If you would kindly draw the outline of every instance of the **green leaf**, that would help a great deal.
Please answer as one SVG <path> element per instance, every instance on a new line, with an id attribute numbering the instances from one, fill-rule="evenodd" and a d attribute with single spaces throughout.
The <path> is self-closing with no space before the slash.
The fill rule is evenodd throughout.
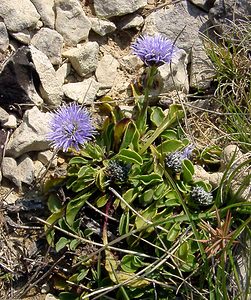
<path id="1" fill-rule="evenodd" d="M 66 245 L 70 243 L 70 240 L 64 237 L 61 237 L 58 242 L 57 242 L 55 246 L 56 252 L 58 252 L 66 246 Z"/>
<path id="2" fill-rule="evenodd" d="M 106 204 L 109 199 L 107 194 L 106 194 L 102 196 L 97 199 L 96 205 L 99 209 L 100 208 L 106 205 Z"/>
<path id="3" fill-rule="evenodd" d="M 158 107 L 153 107 L 152 110 L 152 112 L 150 116 L 150 119 L 156 127 L 160 126 L 160 125 L 162 122 L 165 116 L 164 112 L 163 112 L 162 108 Z"/>
<path id="4" fill-rule="evenodd" d="M 81 164 L 79 165 L 83 164 L 87 164 L 89 161 L 86 159 L 82 157 L 73 157 L 69 162 L 69 164 Z"/>
<path id="5" fill-rule="evenodd" d="M 144 221 L 144 219 L 150 221 L 151 221 L 153 217 L 157 214 L 157 207 L 156 209 L 155 205 L 150 205 L 149 207 L 142 212 L 141 211 L 141 216 L 143 217 L 136 216 L 135 223 L 137 229 L 141 228 L 147 225 L 148 223 Z"/>
<path id="6" fill-rule="evenodd" d="M 89 271 L 89 269 L 82 269 L 84 270 L 80 270 L 82 271 L 78 274 L 77 279 L 78 282 L 82 281 L 87 275 Z"/>
<path id="7" fill-rule="evenodd" d="M 84 205 L 86 200 L 90 197 L 92 193 L 90 191 L 89 193 L 85 193 L 72 199 L 68 204 L 66 210 L 66 220 L 70 227 L 71 226 L 72 226 L 74 222 L 76 216 L 79 211 Z"/>
<path id="8" fill-rule="evenodd" d="M 168 140 L 176 140 L 178 139 L 178 135 L 176 131 L 175 133 L 175 131 L 170 129 L 166 129 L 161 135 L 162 138 Z"/>
<path id="9" fill-rule="evenodd" d="M 192 181 L 193 179 L 194 169 L 193 165 L 191 161 L 187 159 L 184 159 L 182 162 L 182 167 L 183 177 L 184 181 L 188 183 Z"/>
<path id="10" fill-rule="evenodd" d="M 62 186 L 65 181 L 65 177 L 62 177 L 58 178 L 54 178 L 47 180 L 46 181 L 43 187 L 43 191 L 45 194 L 50 192 L 54 190 L 58 190 L 59 187 Z"/>
<path id="11" fill-rule="evenodd" d="M 122 270 L 128 273 L 134 273 L 138 268 L 142 266 L 142 263 L 139 257 L 135 257 L 134 255 L 126 255 L 122 258 L 121 262 L 121 266 Z"/>
<path id="12" fill-rule="evenodd" d="M 90 178 L 94 178 L 95 174 L 95 169 L 90 166 L 86 165 L 82 166 L 79 170 L 78 174 L 78 178 L 83 178 L 81 177 Z"/>
<path id="13" fill-rule="evenodd" d="M 143 160 L 141 156 L 136 152 L 132 150 L 128 149 L 122 149 L 115 157 L 116 159 L 124 161 L 128 163 L 136 164 L 141 165 L 143 164 Z"/>
<path id="14" fill-rule="evenodd" d="M 67 292 L 63 292 L 59 294 L 59 300 L 80 300 L 80 298 L 75 295 L 75 294 Z"/>
<path id="15" fill-rule="evenodd" d="M 55 224 L 59 219 L 63 217 L 64 213 L 64 209 L 62 207 L 62 209 L 56 212 L 49 216 L 49 218 L 45 221 L 51 225 Z M 55 232 L 49 225 L 45 225 L 45 226 L 46 237 L 48 244 L 53 246 L 54 242 L 54 238 Z"/>
<path id="16" fill-rule="evenodd" d="M 142 195 L 139 198 L 139 202 L 146 206 L 146 205 L 150 204 L 153 200 L 153 193 L 154 195 L 153 189 L 149 189 L 145 191 L 144 191 Z"/>
<path id="17" fill-rule="evenodd" d="M 56 193 L 51 193 L 48 198 L 48 207 L 50 211 L 51 212 L 53 213 L 59 211 L 62 207 L 61 201 L 57 195 Z"/>
<path id="18" fill-rule="evenodd" d="M 183 143 L 181 141 L 177 140 L 167 140 L 162 143 L 157 147 L 157 151 L 160 153 L 168 153 L 173 152 L 183 147 Z"/>
<path id="19" fill-rule="evenodd" d="M 115 151 L 118 151 L 119 147 L 119 144 L 122 139 L 124 133 L 126 129 L 126 128 L 131 121 L 132 120 L 128 118 L 124 118 L 115 125 L 114 132 L 114 139 Z"/>
<path id="20" fill-rule="evenodd" d="M 79 239 L 73 239 L 70 243 L 69 248 L 71 249 L 69 250 L 75 251 L 78 245 L 82 244 L 81 243 Z"/>
<path id="21" fill-rule="evenodd" d="M 121 235 L 125 234 L 129 232 L 129 217 L 130 219 L 129 211 L 125 211 L 121 216 L 119 226 L 119 234 Z"/>
<path id="22" fill-rule="evenodd" d="M 95 179 L 96 185 L 100 191 L 104 191 L 106 186 L 105 175 L 103 167 L 102 169 L 100 169 L 96 172 L 96 176 Z"/>
<path id="23" fill-rule="evenodd" d="M 179 235 L 181 231 L 181 228 L 179 223 L 177 223 L 173 225 L 170 229 L 167 235 L 167 240 L 171 242 L 175 241 Z"/>
<path id="24" fill-rule="evenodd" d="M 133 180 L 137 180 L 144 184 L 144 185 L 155 184 L 159 183 L 163 181 L 162 177 L 158 174 L 154 173 L 152 173 L 148 175 L 138 175 L 131 178 Z"/>
<path id="25" fill-rule="evenodd" d="M 136 188 L 132 188 L 128 190 L 122 195 L 122 196 L 125 201 L 129 204 L 131 204 L 135 199 L 138 195 L 138 189 Z M 127 207 L 125 203 L 121 201 L 121 203 L 120 204 L 122 209 L 125 209 Z"/>
<path id="26" fill-rule="evenodd" d="M 133 139 L 136 133 L 137 128 L 136 127 L 134 123 L 134 122 L 131 121 L 126 128 L 125 134 L 124 134 L 122 142 L 120 148 L 120 150 L 127 148 L 133 141 Z"/>

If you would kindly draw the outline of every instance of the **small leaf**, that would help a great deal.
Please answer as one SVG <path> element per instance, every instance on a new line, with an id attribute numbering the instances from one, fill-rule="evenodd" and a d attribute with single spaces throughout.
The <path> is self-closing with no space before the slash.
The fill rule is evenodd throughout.
<path id="1" fill-rule="evenodd" d="M 122 142 L 120 148 L 120 150 L 127 148 L 132 142 L 137 129 L 136 128 L 135 123 L 131 121 L 126 128 L 125 134 L 124 134 Z"/>
<path id="2" fill-rule="evenodd" d="M 62 207 L 61 201 L 60 200 L 56 193 L 52 193 L 49 195 L 48 202 L 48 207 L 50 211 L 51 212 L 53 213 L 59 211 Z"/>
<path id="3" fill-rule="evenodd" d="M 181 228 L 179 223 L 177 223 L 173 225 L 170 229 L 167 235 L 167 240 L 171 242 L 175 241 L 179 235 L 181 231 Z"/>
<path id="4" fill-rule="evenodd" d="M 141 217 L 137 216 L 136 215 L 135 224 L 137 229 L 141 228 L 147 225 L 148 224 L 145 220 L 151 221 L 154 216 L 155 216 L 157 212 L 157 207 L 156 209 L 155 205 L 151 205 L 141 213 Z"/>
<path id="5" fill-rule="evenodd" d="M 141 165 L 143 164 L 143 160 L 141 156 L 136 152 L 132 150 L 128 149 L 123 149 L 114 157 L 118 160 L 121 160 L 127 162 L 127 163 L 131 163 Z"/>
<path id="6" fill-rule="evenodd" d="M 97 186 L 99 190 L 103 192 L 105 189 L 106 184 L 105 177 L 104 169 L 103 168 L 99 170 L 96 172 L 95 183 L 96 181 L 96 186 Z"/>
<path id="7" fill-rule="evenodd" d="M 82 157 L 73 157 L 69 162 L 69 164 L 87 164 L 88 162 L 88 160 Z"/>
<path id="8" fill-rule="evenodd" d="M 161 135 L 162 138 L 168 140 L 177 140 L 178 138 L 177 132 L 174 132 L 176 131 L 170 129 L 166 129 Z"/>
<path id="9" fill-rule="evenodd" d="M 122 196 L 125 201 L 129 204 L 131 204 L 135 199 L 138 195 L 138 189 L 136 188 L 132 188 L 128 190 L 122 195 Z M 125 203 L 121 201 L 121 203 L 120 204 L 122 209 L 125 209 L 127 207 Z"/>
<path id="10" fill-rule="evenodd" d="M 154 173 L 152 173 L 148 175 L 138 175 L 131 178 L 132 180 L 136 180 L 141 181 L 144 185 L 155 184 L 160 183 L 158 182 L 163 182 L 163 181 L 162 177 L 158 174 Z"/>
<path id="11" fill-rule="evenodd" d="M 183 143 L 181 141 L 177 140 L 167 140 L 162 143 L 157 147 L 157 151 L 160 153 L 168 153 L 173 152 L 183 147 Z"/>
<path id="12" fill-rule="evenodd" d="M 106 194 L 102 196 L 97 199 L 96 204 L 97 207 L 100 208 L 106 205 L 106 204 L 109 199 L 107 194 Z"/>
<path id="13" fill-rule="evenodd" d="M 160 125 L 162 122 L 165 116 L 164 112 L 163 111 L 160 107 L 153 107 L 152 110 L 152 112 L 150 116 L 150 119 L 156 127 L 160 126 Z"/>
<path id="14" fill-rule="evenodd" d="M 59 219 L 63 217 L 64 213 L 64 209 L 62 207 L 62 209 L 56 212 L 49 216 L 49 218 L 45 221 L 51 225 L 55 224 Z M 48 244 L 53 246 L 54 242 L 54 238 L 55 232 L 49 225 L 45 225 L 46 238 L 48 243 Z"/>
<path id="15" fill-rule="evenodd" d="M 191 161 L 187 159 L 184 159 L 182 162 L 182 167 L 183 177 L 184 181 L 188 183 L 192 181 L 193 179 L 194 169 L 193 165 Z"/>
<path id="16" fill-rule="evenodd" d="M 125 234 L 129 232 L 129 220 L 130 216 L 129 215 L 129 211 L 125 212 L 121 215 L 119 226 L 119 234 L 121 235 Z"/>
<path id="17" fill-rule="evenodd" d="M 126 255 L 122 258 L 121 262 L 121 266 L 122 270 L 128 273 L 134 273 L 141 265 L 142 267 L 142 263 L 138 257 L 138 259 L 136 263 L 135 262 L 135 256 L 133 255 Z"/>
<path id="18" fill-rule="evenodd" d="M 57 243 L 56 242 L 55 248 L 58 253 L 61 249 L 62 249 L 68 244 L 70 243 L 70 240 L 64 237 L 61 237 Z"/>
<path id="19" fill-rule="evenodd" d="M 119 145 L 122 139 L 124 133 L 128 125 L 131 121 L 132 120 L 128 118 L 124 118 L 115 125 L 114 132 L 114 139 L 115 151 L 118 151 L 119 149 Z"/>
<path id="20" fill-rule="evenodd" d="M 89 269 L 85 269 L 81 270 L 81 271 L 77 277 L 77 281 L 79 282 L 83 280 L 87 275 L 89 271 Z"/>
<path id="21" fill-rule="evenodd" d="M 139 198 L 139 202 L 143 204 L 145 206 L 149 204 L 153 201 L 153 193 L 154 195 L 153 189 L 151 189 L 144 191 L 144 192 Z"/>
<path id="22" fill-rule="evenodd" d="M 86 200 L 90 197 L 92 193 L 91 192 L 89 193 L 85 193 L 80 196 L 76 196 L 78 197 L 72 199 L 68 204 L 66 210 L 66 220 L 69 225 L 72 226 L 76 216 L 79 211 L 84 205 Z"/>

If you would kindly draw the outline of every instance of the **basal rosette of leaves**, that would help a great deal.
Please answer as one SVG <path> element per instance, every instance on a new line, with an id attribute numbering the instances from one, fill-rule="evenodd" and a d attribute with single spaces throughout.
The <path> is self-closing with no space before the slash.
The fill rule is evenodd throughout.
<path id="1" fill-rule="evenodd" d="M 94 142 L 88 142 L 69 162 L 67 177 L 48 181 L 45 185 L 45 190 L 48 194 L 48 205 L 52 215 L 47 219 L 46 234 L 48 242 L 59 252 L 69 251 L 77 253 L 72 262 L 72 274 L 66 279 L 74 284 L 88 286 L 92 291 L 101 287 L 122 285 L 108 294 L 121 300 L 124 293 L 131 299 L 140 298 L 143 293 L 151 298 L 154 294 L 154 289 L 150 280 L 168 281 L 170 283 L 160 287 L 159 295 L 172 295 L 174 287 L 169 278 L 172 272 L 174 277 L 178 271 L 182 273 L 198 271 L 201 255 L 184 207 L 189 207 L 195 212 L 194 217 L 199 221 L 199 213 L 205 209 L 190 196 L 194 186 L 199 186 L 209 192 L 211 187 L 202 182 L 194 183 L 192 178 L 194 171 L 192 160 L 184 158 L 181 162 L 181 167 L 178 173 L 165 163 L 167 156 L 178 151 L 183 151 L 189 145 L 189 141 L 183 137 L 177 121 L 182 119 L 183 113 L 179 105 L 171 105 L 167 116 L 160 107 L 148 107 L 147 128 L 142 136 L 136 126 L 137 115 L 143 102 L 141 96 L 136 95 L 136 107 L 133 119 L 125 117 L 123 112 L 117 106 L 113 107 L 109 102 L 109 98 L 104 98 L 100 109 L 107 114 L 103 127 L 99 128 Z M 81 289 L 74 299 L 80 299 L 91 292 Z M 65 283 L 64 287 L 67 292 L 61 294 L 66 296 L 74 290 Z M 162 258 L 165 262 L 154 270 L 157 261 Z M 57 191 L 61 189 L 65 195 L 64 202 Z M 115 248 L 107 247 L 112 242 Z M 53 224 L 53 229 L 48 225 Z"/>

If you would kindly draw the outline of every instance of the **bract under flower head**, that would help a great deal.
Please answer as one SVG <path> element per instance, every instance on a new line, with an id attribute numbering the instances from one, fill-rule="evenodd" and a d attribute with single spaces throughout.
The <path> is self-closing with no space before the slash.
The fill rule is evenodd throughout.
<path id="1" fill-rule="evenodd" d="M 173 42 L 164 37 L 160 35 L 152 36 L 144 35 L 146 36 L 141 36 L 132 44 L 131 48 L 133 49 L 133 53 L 139 57 L 147 66 L 159 66 L 165 63 L 170 63 L 172 59 L 177 51 L 177 47 L 174 46 Z"/>
<path id="2" fill-rule="evenodd" d="M 51 141 L 52 146 L 56 149 L 63 149 L 63 151 L 67 151 L 70 148 L 74 148 L 79 151 L 79 146 L 91 139 L 95 131 L 92 122 L 91 117 L 89 113 L 86 109 L 75 103 L 71 103 L 70 105 L 64 105 L 51 114 L 52 117 L 49 125 L 51 130 L 46 137 Z"/>

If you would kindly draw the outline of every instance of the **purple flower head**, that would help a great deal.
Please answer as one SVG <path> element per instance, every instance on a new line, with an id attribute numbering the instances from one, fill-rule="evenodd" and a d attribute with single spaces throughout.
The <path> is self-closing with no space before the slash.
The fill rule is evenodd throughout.
<path id="1" fill-rule="evenodd" d="M 171 169 L 176 173 L 178 173 L 182 171 L 182 163 L 184 159 L 189 159 L 194 148 L 194 146 L 193 145 L 189 145 L 181 151 L 176 151 L 167 155 L 165 159 L 165 163 L 167 167 Z"/>
<path id="2" fill-rule="evenodd" d="M 138 37 L 136 41 L 132 44 L 131 48 L 133 49 L 133 53 L 139 57 L 147 66 L 157 66 L 157 67 L 166 63 L 170 63 L 172 59 L 177 51 L 177 49 L 174 45 L 173 42 L 164 37 L 160 35 L 152 36 L 144 35 L 146 36 L 142 36 Z"/>
<path id="3" fill-rule="evenodd" d="M 51 114 L 52 117 L 49 124 L 51 130 L 46 137 L 50 140 L 53 147 L 57 149 L 61 149 L 65 152 L 70 148 L 74 148 L 79 151 L 79 146 L 91 139 L 95 131 L 92 122 L 91 117 L 89 113 L 86 109 L 75 103 L 72 103 L 68 105 L 64 105 Z"/>

